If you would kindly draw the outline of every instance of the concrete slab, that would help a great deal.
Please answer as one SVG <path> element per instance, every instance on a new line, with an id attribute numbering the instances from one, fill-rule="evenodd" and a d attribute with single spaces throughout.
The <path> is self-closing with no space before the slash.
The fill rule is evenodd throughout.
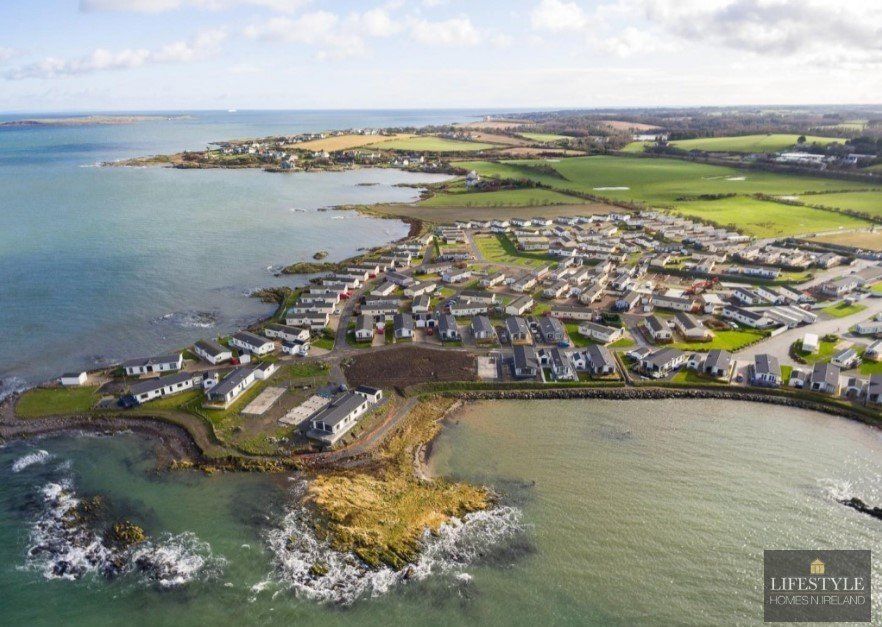
<path id="1" fill-rule="evenodd" d="M 279 419 L 279 423 L 291 426 L 296 426 L 302 423 L 314 413 L 329 403 L 329 399 L 318 395 L 313 395 L 300 405 L 290 410 L 286 415 Z"/>
<path id="2" fill-rule="evenodd" d="M 495 360 L 490 357 L 478 357 L 477 360 L 478 378 L 483 380 L 498 379 L 498 369 Z"/>
<path id="3" fill-rule="evenodd" d="M 242 410 L 242 414 L 257 415 L 261 415 L 267 411 L 281 396 L 285 392 L 285 388 L 275 387 L 268 387 L 261 392 L 257 397 Z"/>

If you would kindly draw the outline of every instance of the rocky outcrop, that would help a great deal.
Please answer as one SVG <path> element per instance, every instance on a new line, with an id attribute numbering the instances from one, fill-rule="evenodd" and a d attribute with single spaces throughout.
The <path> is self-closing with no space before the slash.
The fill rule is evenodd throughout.
<path id="1" fill-rule="evenodd" d="M 854 497 L 853 498 L 840 500 L 840 503 L 861 513 L 863 513 L 877 519 L 882 520 L 882 508 L 878 507 L 871 507 L 865 503 L 860 498 Z"/>

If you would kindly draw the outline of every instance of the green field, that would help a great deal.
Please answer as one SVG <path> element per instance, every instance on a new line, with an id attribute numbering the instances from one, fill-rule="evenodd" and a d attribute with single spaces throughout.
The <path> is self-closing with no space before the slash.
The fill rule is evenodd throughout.
<path id="1" fill-rule="evenodd" d="M 835 318 L 839 318 L 849 316 L 860 312 L 866 309 L 865 305 L 859 303 L 851 304 L 843 302 L 833 305 L 820 309 L 825 313 Z"/>
<path id="2" fill-rule="evenodd" d="M 409 138 L 395 139 L 368 145 L 367 147 L 384 150 L 393 150 L 423 152 L 459 152 L 476 151 L 495 148 L 500 146 L 487 143 L 456 140 L 432 136 L 419 136 Z"/>
<path id="3" fill-rule="evenodd" d="M 653 145 L 651 142 L 635 141 L 631 142 L 622 148 L 621 151 L 627 153 L 642 153 L 647 146 Z"/>
<path id="4" fill-rule="evenodd" d="M 523 137 L 537 142 L 550 143 L 562 141 L 568 141 L 574 138 L 562 135 L 547 133 L 531 133 L 519 133 Z"/>
<path id="5" fill-rule="evenodd" d="M 676 342 L 671 345 L 675 348 L 686 351 L 697 351 L 702 352 L 716 349 L 720 349 L 730 351 L 736 351 L 765 337 L 766 333 L 760 331 L 749 329 L 739 329 L 737 330 L 728 330 L 714 331 L 714 338 L 709 342 Z"/>
<path id="6" fill-rule="evenodd" d="M 437 194 L 428 199 L 421 202 L 420 206 L 433 207 L 445 206 L 468 207 L 509 207 L 542 206 L 585 203 L 582 199 L 551 190 L 540 188 L 529 188 L 525 189 L 503 190 L 492 192 L 477 192 L 457 191 Z"/>
<path id="7" fill-rule="evenodd" d="M 517 265 L 535 268 L 539 268 L 550 263 L 552 258 L 543 254 L 519 251 L 511 241 L 505 235 L 498 234 L 494 235 L 477 236 L 473 239 L 483 257 L 490 262 L 511 265 Z"/>
<path id="8" fill-rule="evenodd" d="M 71 388 L 38 388 L 27 391 L 20 398 L 15 408 L 16 414 L 21 417 L 30 418 L 89 411 L 98 400 L 97 387 L 73 387 Z"/>
<path id="9" fill-rule="evenodd" d="M 838 342 L 827 341 L 823 339 L 819 341 L 818 353 L 811 353 L 801 350 L 802 340 L 798 340 L 791 345 L 791 350 L 809 364 L 813 364 L 819 362 L 829 362 L 832 357 Z"/>
<path id="10" fill-rule="evenodd" d="M 882 217 L 882 189 L 873 191 L 851 192 L 820 194 L 814 194 L 799 196 L 798 200 L 807 204 L 861 212 L 876 217 Z"/>
<path id="11" fill-rule="evenodd" d="M 517 160 L 497 162 L 481 161 L 465 161 L 456 163 L 462 168 L 477 171 L 481 176 L 515 179 L 525 178 L 563 192 L 571 191 L 615 200 L 638 201 L 661 207 L 672 207 L 682 202 L 682 198 L 702 195 L 762 193 L 772 195 L 797 195 L 809 191 L 835 191 L 869 189 L 873 186 L 855 182 L 790 175 L 758 171 L 749 171 L 672 159 L 600 156 L 550 160 Z"/>
<path id="12" fill-rule="evenodd" d="M 733 227 L 749 235 L 762 238 L 806 234 L 841 229 L 865 228 L 870 225 L 863 220 L 846 215 L 807 207 L 801 207 L 743 197 L 735 197 L 709 201 L 693 201 L 680 204 L 675 211 L 683 215 L 709 220 L 721 225 Z"/>
<path id="13" fill-rule="evenodd" d="M 768 134 L 766 135 L 753 135 L 705 138 L 671 141 L 670 144 L 684 150 L 696 150 L 714 152 L 766 153 L 779 152 L 796 145 L 799 135 L 795 134 Z M 843 139 L 827 137 L 810 136 L 806 137 L 806 146 L 815 143 L 825 145 L 837 142 L 842 143 Z"/>

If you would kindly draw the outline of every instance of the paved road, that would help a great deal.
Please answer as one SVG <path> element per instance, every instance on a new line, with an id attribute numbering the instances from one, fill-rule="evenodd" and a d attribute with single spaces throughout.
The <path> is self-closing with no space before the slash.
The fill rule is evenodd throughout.
<path id="1" fill-rule="evenodd" d="M 868 308 L 856 314 L 840 318 L 819 321 L 813 324 L 788 330 L 779 335 L 765 340 L 741 350 L 736 353 L 737 358 L 741 360 L 752 360 L 755 355 L 763 353 L 770 353 L 776 355 L 782 364 L 797 365 L 788 356 L 790 345 L 795 341 L 802 338 L 805 333 L 816 333 L 819 337 L 828 334 L 844 334 L 849 328 L 862 321 L 882 312 L 882 298 L 869 298 L 861 301 Z"/>

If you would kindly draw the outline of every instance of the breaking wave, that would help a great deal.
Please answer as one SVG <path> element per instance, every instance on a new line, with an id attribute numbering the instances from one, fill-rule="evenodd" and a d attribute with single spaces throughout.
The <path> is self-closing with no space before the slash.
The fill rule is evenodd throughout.
<path id="1" fill-rule="evenodd" d="M 49 452 L 41 449 L 23 456 L 14 461 L 11 467 L 12 472 L 17 473 L 35 464 L 42 464 L 49 460 L 51 456 Z"/>
<path id="2" fill-rule="evenodd" d="M 13 376 L 5 379 L 0 379 L 0 401 L 3 401 L 7 397 L 13 394 L 23 392 L 28 388 L 26 381 L 18 377 Z"/>
<path id="3" fill-rule="evenodd" d="M 109 578 L 132 574 L 144 582 L 164 589 L 182 586 L 196 579 L 219 576 L 226 564 L 226 559 L 212 554 L 210 546 L 191 533 L 166 534 L 155 540 L 147 540 L 129 548 L 118 548 L 107 542 L 101 532 L 90 524 L 78 507 L 81 503 L 69 478 L 45 484 L 41 490 L 42 511 L 31 527 L 25 567 L 41 573 L 45 579 L 78 580 L 89 575 L 102 575 Z"/>
<path id="4" fill-rule="evenodd" d="M 284 590 L 291 590 L 297 595 L 322 603 L 348 605 L 361 598 L 382 596 L 395 585 L 409 581 L 421 581 L 432 575 L 446 575 L 460 585 L 469 583 L 472 576 L 465 572 L 466 567 L 489 555 L 505 542 L 523 534 L 522 513 L 517 507 L 503 506 L 469 514 L 460 519 L 454 518 L 433 534 L 427 530 L 423 537 L 423 549 L 415 563 L 397 571 L 387 566 L 376 569 L 370 567 L 354 555 L 333 550 L 327 541 L 315 536 L 309 512 L 304 506 L 297 506 L 285 515 L 280 526 L 267 532 L 267 540 L 275 566 L 273 575 L 251 587 L 252 600 L 267 589 L 275 589 L 277 594 Z"/>
<path id="5" fill-rule="evenodd" d="M 151 320 L 155 324 L 169 324 L 183 328 L 211 328 L 216 326 L 218 321 L 216 313 L 201 311 L 182 311 L 165 314 Z"/>

